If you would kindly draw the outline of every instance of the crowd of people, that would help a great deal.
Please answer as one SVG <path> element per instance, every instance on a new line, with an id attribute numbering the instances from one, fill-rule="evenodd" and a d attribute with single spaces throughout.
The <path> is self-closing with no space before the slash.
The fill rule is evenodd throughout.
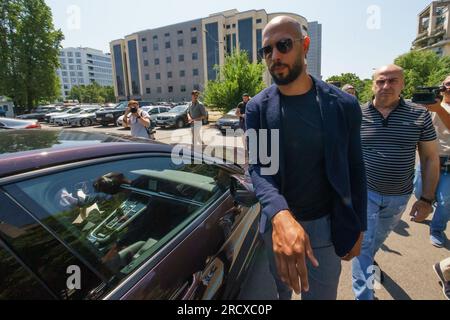
<path id="1" fill-rule="evenodd" d="M 392 231 L 397 227 L 415 192 L 416 199 L 409 214 L 412 222 L 421 223 L 434 213 L 430 232 L 430 243 L 437 248 L 444 248 L 446 240 L 445 232 L 450 213 L 450 76 L 442 82 L 446 89 L 441 100 L 429 105 L 417 105 L 403 99 L 402 92 L 405 86 L 404 70 L 396 65 L 381 66 L 373 75 L 373 100 L 361 107 L 357 101 L 355 87 L 349 84 L 341 89 L 308 75 L 306 58 L 310 44 L 299 23 L 290 17 L 281 16 L 272 20 L 263 31 L 263 47 L 259 52 L 265 61 L 275 84 L 264 90 L 245 104 L 245 129 L 279 131 L 280 169 L 275 175 L 265 175 L 261 172 L 265 165 L 258 154 L 249 157 L 259 161 L 250 164 L 249 170 L 257 196 L 263 208 L 261 227 L 272 272 L 280 299 L 291 299 L 293 290 L 305 300 L 336 300 L 341 272 L 341 261 L 351 261 L 353 290 L 356 300 L 374 300 L 374 273 L 381 272 L 375 256 Z M 449 298 L 450 284 L 450 258 L 433 266 L 443 285 L 444 294 Z M 272 150 L 271 140 L 267 139 L 265 150 Z"/>

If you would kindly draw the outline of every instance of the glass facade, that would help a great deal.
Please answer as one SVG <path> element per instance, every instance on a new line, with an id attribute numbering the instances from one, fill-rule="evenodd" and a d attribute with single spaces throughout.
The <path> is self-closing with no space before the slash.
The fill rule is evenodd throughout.
<path id="1" fill-rule="evenodd" d="M 123 74 L 122 52 L 120 45 L 115 45 L 113 48 L 114 54 L 116 81 L 116 83 L 119 97 L 120 96 L 124 96 L 125 94 L 125 84 Z"/>
<path id="2" fill-rule="evenodd" d="M 232 51 L 232 42 L 231 35 L 227 35 L 226 38 L 226 51 L 228 55 L 231 55 Z"/>
<path id="3" fill-rule="evenodd" d="M 135 94 L 136 95 L 140 94 L 140 85 L 139 80 L 140 78 L 139 73 L 139 69 L 137 51 L 137 45 L 136 40 L 131 40 L 129 41 L 128 42 L 128 48 L 130 65 L 131 87 L 131 94 Z"/>
<path id="4" fill-rule="evenodd" d="M 241 51 L 247 51 L 250 61 L 253 61 L 253 21 L 252 17 L 247 19 L 239 20 L 238 24 L 239 32 L 239 46 Z"/>
<path id="5" fill-rule="evenodd" d="M 217 22 L 205 25 L 206 31 L 206 41 L 207 63 L 207 72 L 208 80 L 216 80 L 217 76 L 216 70 L 214 68 L 215 65 L 219 64 L 219 49 L 218 24 Z"/>
<path id="6" fill-rule="evenodd" d="M 261 47 L 262 49 L 262 29 L 257 29 L 256 32 L 256 45 L 257 45 L 256 49 L 259 50 Z M 258 55 L 258 62 L 261 62 L 262 59 L 263 58 Z"/>

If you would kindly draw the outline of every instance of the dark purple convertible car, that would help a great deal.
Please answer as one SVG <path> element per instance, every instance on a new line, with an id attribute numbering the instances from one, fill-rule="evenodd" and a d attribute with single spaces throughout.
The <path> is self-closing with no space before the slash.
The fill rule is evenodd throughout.
<path id="1" fill-rule="evenodd" d="M 237 298 L 260 242 L 258 235 L 258 223 L 260 208 L 244 170 L 237 165 L 213 164 L 199 161 L 178 163 L 171 159 L 172 146 L 155 143 L 140 143 L 116 136 L 77 132 L 40 130 L 31 132 L 24 131 L 0 132 L 0 299 L 233 299 Z M 188 158 L 197 160 L 197 155 L 189 154 Z"/>

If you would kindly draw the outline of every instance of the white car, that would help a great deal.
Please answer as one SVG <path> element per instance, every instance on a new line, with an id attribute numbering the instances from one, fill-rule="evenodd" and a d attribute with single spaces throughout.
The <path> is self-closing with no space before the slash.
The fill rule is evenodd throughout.
<path id="1" fill-rule="evenodd" d="M 55 124 L 56 119 L 62 118 L 68 116 L 66 115 L 71 115 L 81 112 L 82 108 L 80 107 L 73 107 L 75 108 L 70 108 L 68 109 L 64 112 L 56 114 L 50 117 L 48 122 L 51 124 Z"/>
<path id="2" fill-rule="evenodd" d="M 81 113 L 69 116 L 62 120 L 65 125 L 87 127 L 93 125 L 96 121 L 96 116 L 95 112 L 101 110 L 101 106 L 92 106 L 92 107 L 84 109 Z"/>
<path id="3" fill-rule="evenodd" d="M 150 116 L 151 122 L 156 123 L 156 117 L 158 114 L 170 111 L 171 108 L 168 106 L 145 106 L 147 107 L 142 107 L 141 110 L 146 111 Z M 124 116 L 123 115 L 117 119 L 117 126 L 121 127 L 123 124 L 123 120 Z M 131 115 L 127 116 L 130 117 L 130 116 Z"/>

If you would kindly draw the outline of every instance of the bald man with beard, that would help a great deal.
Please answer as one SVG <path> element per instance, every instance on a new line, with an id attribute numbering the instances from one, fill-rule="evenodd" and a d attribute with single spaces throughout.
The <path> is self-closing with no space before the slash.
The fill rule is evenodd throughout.
<path id="1" fill-rule="evenodd" d="M 267 250 L 271 271 L 276 283 L 279 299 L 291 299 L 293 290 L 305 300 L 336 300 L 342 260 L 348 261 L 359 255 L 367 218 L 367 200 L 366 179 L 360 138 L 361 109 L 356 98 L 308 74 L 305 62 L 310 40 L 303 32 L 299 22 L 289 16 L 279 16 L 270 21 L 263 32 L 263 46 L 258 53 L 264 58 L 275 84 L 261 92 L 248 103 L 246 113 L 246 125 L 248 130 L 257 134 L 258 148 L 252 148 L 252 140 L 249 146 L 250 172 L 257 195 L 263 208 L 261 223 L 261 229 Z M 263 169 L 267 164 L 259 158 L 259 149 L 277 152 L 278 146 L 280 163 L 278 172 L 268 176 Z M 280 140 L 273 146 L 271 136 L 279 132 Z M 268 130 L 268 138 L 263 140 L 262 130 Z"/>

